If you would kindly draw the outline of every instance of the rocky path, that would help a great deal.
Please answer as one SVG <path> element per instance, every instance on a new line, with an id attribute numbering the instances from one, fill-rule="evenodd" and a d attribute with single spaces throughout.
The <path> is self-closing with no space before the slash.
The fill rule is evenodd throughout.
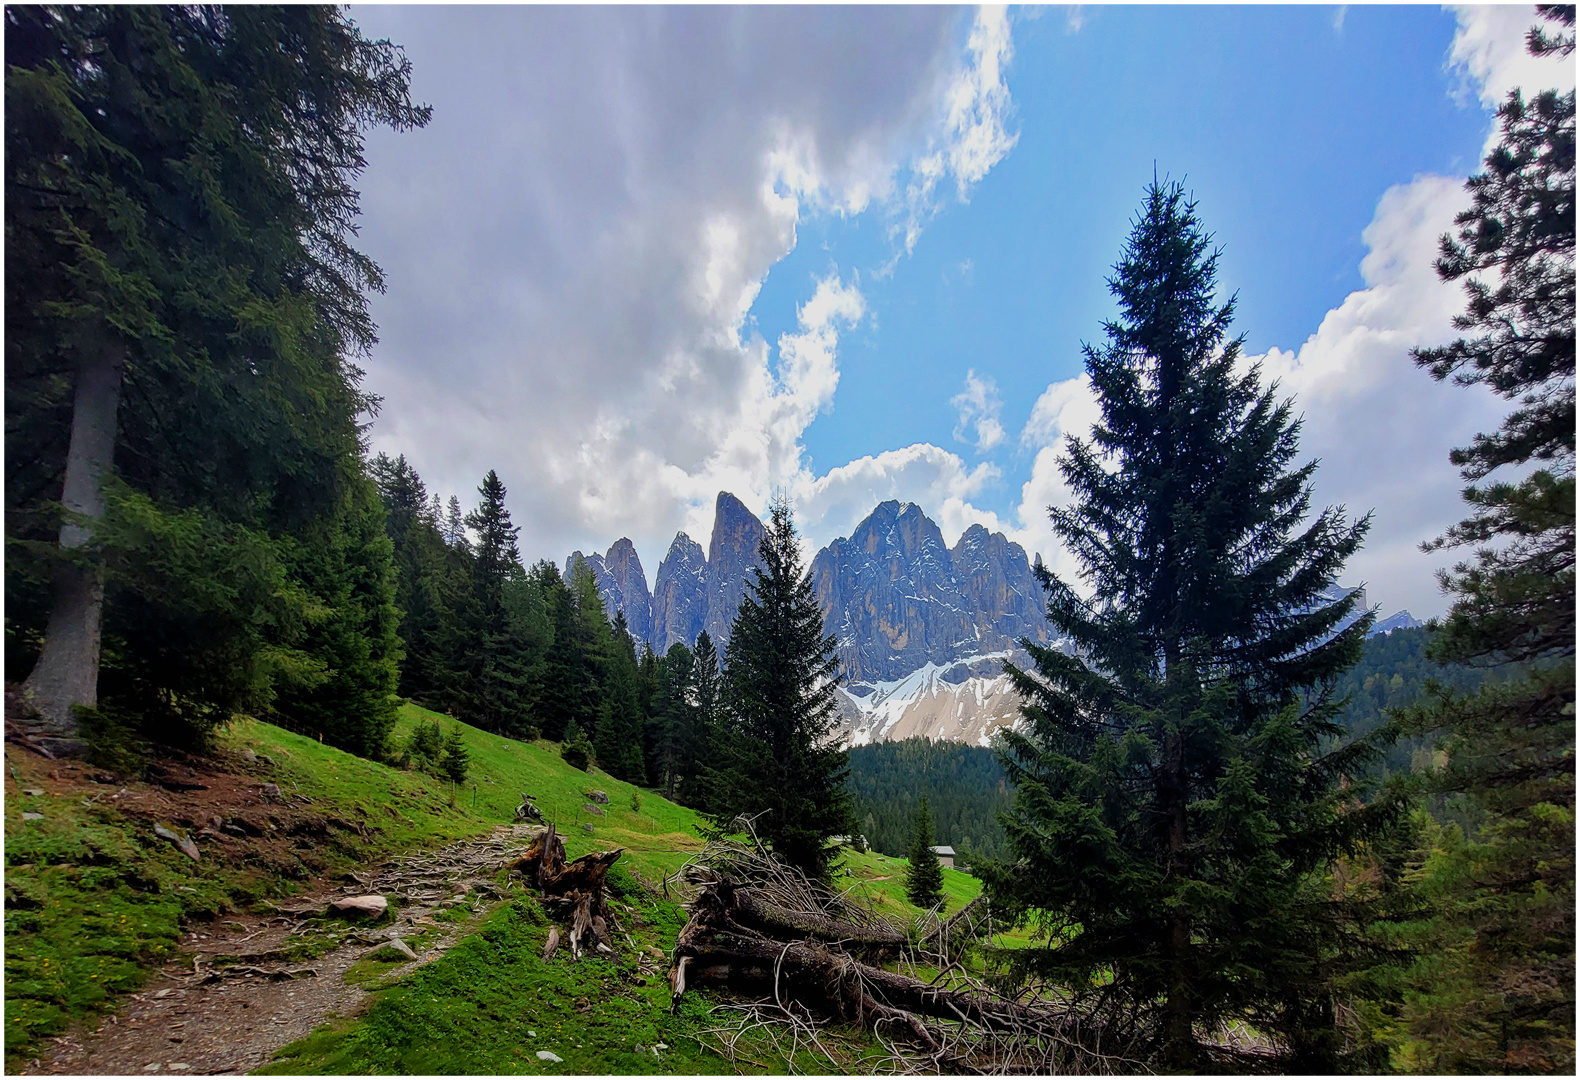
<path id="1" fill-rule="evenodd" d="M 344 885 L 280 904 L 274 913 L 217 919 L 212 933 L 192 932 L 186 942 L 189 958 L 161 969 L 119 1012 L 92 1029 L 80 1029 L 52 1040 L 50 1051 L 24 1073 L 119 1075 L 189 1075 L 246 1073 L 266 1063 L 279 1048 L 302 1037 L 332 1017 L 355 1013 L 367 992 L 345 981 L 345 973 L 359 960 L 399 941 L 416 943 L 416 958 L 388 972 L 401 975 L 434 960 L 466 933 L 465 922 L 437 921 L 435 916 L 453 907 L 481 911 L 488 901 L 504 896 L 493 882 L 498 870 L 527 845 L 528 826 L 505 826 L 485 838 L 462 841 L 438 851 L 393 859 Z M 384 895 L 396 908 L 395 918 L 369 927 L 319 918 L 329 903 L 359 895 Z"/>

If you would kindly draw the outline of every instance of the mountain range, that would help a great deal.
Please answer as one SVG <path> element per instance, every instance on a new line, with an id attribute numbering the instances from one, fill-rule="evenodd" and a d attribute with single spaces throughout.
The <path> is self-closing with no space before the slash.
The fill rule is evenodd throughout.
<path id="1" fill-rule="evenodd" d="M 950 547 L 938 527 L 915 503 L 882 502 L 845 538 L 836 539 L 813 555 L 808 573 L 824 616 L 824 632 L 836 638 L 843 679 L 839 695 L 847 743 L 858 744 L 919 736 L 986 745 L 996 731 L 1018 720 L 1018 701 L 1001 669 L 1004 659 L 1027 660 L 1019 640 L 1058 646 L 1044 612 L 1043 593 L 1025 549 L 1000 534 L 974 524 Z M 692 646 L 705 628 L 722 656 L 731 626 L 755 567 L 764 524 L 730 492 L 720 492 L 707 552 L 684 532 L 678 533 L 660 564 L 651 590 L 633 543 L 622 537 L 605 554 L 574 552 L 564 562 L 567 578 L 579 560 L 589 567 L 610 618 L 622 611 L 634 640 L 663 655 L 676 642 Z M 1378 622 L 1372 633 L 1420 624 L 1404 611 Z M 1335 598 L 1350 590 L 1335 586 Z M 1365 610 L 1364 590 L 1356 607 Z"/>

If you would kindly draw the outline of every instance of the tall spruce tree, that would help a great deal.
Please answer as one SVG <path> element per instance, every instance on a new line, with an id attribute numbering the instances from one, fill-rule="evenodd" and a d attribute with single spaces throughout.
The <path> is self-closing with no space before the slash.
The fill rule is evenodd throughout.
<path id="1" fill-rule="evenodd" d="M 711 813 L 712 796 L 720 743 L 719 718 L 721 698 L 721 677 L 716 649 L 710 635 L 704 630 L 699 633 L 691 663 L 692 702 L 691 723 L 683 738 L 679 791 L 681 800 L 685 805 Z"/>
<path id="2" fill-rule="evenodd" d="M 675 800 L 678 782 L 686 765 L 686 748 L 695 720 L 693 653 L 683 643 L 675 642 L 659 664 L 650 725 L 654 752 L 649 772 L 654 781 L 662 786 L 666 798 Z"/>
<path id="3" fill-rule="evenodd" d="M 1240 340 L 1228 338 L 1235 300 L 1216 300 L 1218 256 L 1180 184 L 1152 182 L 1109 285 L 1120 306 L 1101 347 L 1084 347 L 1086 366 L 1103 411 L 1089 442 L 1071 438 L 1060 464 L 1074 502 L 1051 511 L 1055 531 L 1080 561 L 1089 596 L 1040 567 L 1051 623 L 1075 643 L 1075 655 L 1023 641 L 1035 668 L 1004 665 L 1023 701 L 1024 730 L 1004 733 L 1003 761 L 1017 792 L 1004 824 L 1013 860 L 987 870 L 992 895 L 1007 911 L 1032 913 L 1044 944 L 1006 955 L 1014 971 L 1048 976 L 1125 1016 L 1158 1063 L 1184 1070 L 1233 1068 L 1233 1060 L 1210 1056 L 1206 1041 L 1223 1023 L 1242 1020 L 1281 1044 L 1289 1068 L 1328 1071 L 1337 1065 L 1332 978 L 1349 964 L 1342 910 L 1322 881 L 1329 866 L 1372 822 L 1344 778 L 1358 774 L 1372 748 L 1343 742 L 1325 684 L 1355 662 L 1373 617 L 1368 613 L 1346 626 L 1356 599 L 1323 599 L 1368 527 L 1331 508 L 1311 516 L 1311 464 L 1293 468 L 1300 422 L 1254 369 L 1239 371 Z"/>
<path id="4" fill-rule="evenodd" d="M 640 673 L 633 642 L 622 612 L 617 612 L 615 623 L 608 630 L 609 643 L 605 654 L 597 732 L 593 743 L 599 766 L 617 778 L 635 784 L 646 784 L 643 744 L 643 719 L 640 703 Z M 603 610 L 593 591 L 597 619 L 604 619 Z M 578 580 L 591 581 L 590 573 Z"/>
<path id="5" fill-rule="evenodd" d="M 1524 674 L 1463 695 L 1435 686 L 1427 702 L 1403 715 L 1413 733 L 1440 732 L 1448 764 L 1431 778 L 1436 792 L 1468 798 L 1482 824 L 1468 839 L 1455 826 L 1432 830 L 1413 885 L 1433 915 L 1418 964 L 1404 977 L 1395 1042 L 1405 1068 L 1431 1072 L 1573 1072 L 1575 1065 L 1575 185 L 1575 94 L 1548 90 L 1527 101 L 1516 89 L 1499 110 L 1503 138 L 1467 184 L 1473 205 L 1457 217 L 1458 237 L 1444 235 L 1438 269 L 1444 281 L 1464 280 L 1469 304 L 1455 326 L 1470 335 L 1415 356 L 1434 378 L 1487 386 L 1519 404 L 1499 428 L 1449 455 L 1462 469 L 1472 515 L 1427 548 L 1476 547 L 1475 557 L 1441 576 L 1455 603 L 1429 647 L 1435 660 L 1486 667 L 1509 662 L 1524 663 Z M 1533 54 L 1567 57 L 1574 51 L 1574 6 L 1540 5 L 1539 12 L 1557 29 L 1534 27 L 1527 41 Z M 1539 465 L 1523 479 L 1484 483 L 1499 467 Z"/>
<path id="6" fill-rule="evenodd" d="M 69 734 L 76 708 L 98 701 L 102 644 L 120 706 L 145 716 L 163 711 L 217 723 L 238 709 L 266 707 L 277 684 L 306 685 L 344 655 L 318 658 L 300 649 L 317 600 L 289 577 L 281 539 L 338 513 L 358 466 L 358 417 L 371 408 L 353 360 L 375 340 L 364 291 L 382 288 L 379 268 L 353 247 L 365 128 L 421 126 L 429 113 L 409 100 L 410 67 L 395 45 L 365 40 L 342 10 L 330 7 L 185 6 L 7 7 L 5 14 L 6 156 L 6 324 L 8 627 L 30 672 L 23 694 L 47 725 Z"/>
<path id="7" fill-rule="evenodd" d="M 836 848 L 829 837 L 853 832 L 846 752 L 835 737 L 837 715 L 834 697 L 839 675 L 834 637 L 824 637 L 822 615 L 808 576 L 803 574 L 799 544 L 788 504 L 777 501 L 758 551 L 760 563 L 733 623 L 723 673 L 722 737 L 716 750 L 721 760 L 710 811 L 718 827 L 728 830 L 739 815 L 755 816 L 755 830 L 783 860 L 812 876 L 827 877 Z"/>
<path id="8" fill-rule="evenodd" d="M 935 837 L 934 825 L 927 800 L 924 796 L 919 803 L 913 823 L 911 843 L 909 847 L 906 880 L 907 897 L 913 905 L 930 910 L 943 900 L 943 884 L 940 860 L 933 848 Z"/>

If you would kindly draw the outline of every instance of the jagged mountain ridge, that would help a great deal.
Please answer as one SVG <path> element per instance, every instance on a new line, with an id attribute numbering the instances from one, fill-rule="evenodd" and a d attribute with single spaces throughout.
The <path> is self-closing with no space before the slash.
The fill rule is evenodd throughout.
<path id="1" fill-rule="evenodd" d="M 875 682 L 897 679 L 928 663 L 947 666 L 965 657 L 1011 648 L 1022 635 L 1043 643 L 1049 639 L 1037 583 L 1024 549 L 979 525 L 968 529 L 950 549 L 937 526 L 915 503 L 881 502 L 848 538 L 837 539 L 814 555 L 809 572 L 825 617 L 825 630 L 840 640 L 840 659 L 846 682 L 858 697 Z M 622 537 L 604 555 L 575 552 L 564 563 L 567 578 L 578 559 L 588 564 L 610 617 L 622 610 L 634 639 L 662 653 L 677 642 L 691 646 L 704 628 L 722 649 L 757 562 L 757 546 L 765 531 L 763 523 L 731 493 L 720 492 L 707 554 L 683 531 L 676 536 L 658 570 L 651 593 L 633 545 Z"/>
<path id="2" fill-rule="evenodd" d="M 1019 703 L 1001 670 L 1003 660 L 1029 661 L 1017 645 L 1023 637 L 1044 645 L 1059 645 L 1046 618 L 1043 592 L 1023 547 L 977 524 L 967 529 L 951 548 L 938 527 L 915 503 L 881 502 L 847 537 L 836 539 L 813 555 L 808 571 L 824 617 L 825 632 L 836 638 L 843 677 L 839 695 L 847 742 L 857 744 L 918 736 L 986 745 L 996 731 L 1017 721 Z M 610 618 L 622 610 L 634 639 L 661 654 L 676 642 L 692 646 L 705 628 L 722 652 L 757 559 L 764 524 L 731 493 L 720 492 L 707 553 L 684 532 L 678 533 L 659 567 L 651 593 L 633 544 L 622 537 L 604 555 L 573 553 L 566 561 L 567 577 L 578 558 L 589 565 Z M 1406 611 L 1379 622 L 1372 634 L 1417 624 Z M 1338 599 L 1352 590 L 1334 585 L 1324 599 Z M 1357 617 L 1367 604 L 1364 589 L 1357 598 Z"/>

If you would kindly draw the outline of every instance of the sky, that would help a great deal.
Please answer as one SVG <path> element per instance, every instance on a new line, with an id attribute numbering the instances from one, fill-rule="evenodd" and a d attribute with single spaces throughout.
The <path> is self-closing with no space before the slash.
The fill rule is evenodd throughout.
<path id="1" fill-rule="evenodd" d="M 1080 358 L 1116 309 L 1105 283 L 1153 175 L 1184 182 L 1221 251 L 1220 288 L 1235 296 L 1246 351 L 1303 415 L 1302 458 L 1316 458 L 1315 502 L 1374 516 L 1367 543 L 1342 575 L 1388 613 L 1441 614 L 1447 606 L 1433 575 L 1454 557 L 1418 549 L 1465 514 L 1448 449 L 1498 425 L 1509 404 L 1485 392 L 1437 384 L 1409 360 L 1410 348 L 1448 341 L 1464 293 L 1435 276 L 1436 243 L 1468 200 L 1462 183 L 1496 139 L 1493 110 L 1512 86 L 1573 88 L 1573 65 L 1524 55 L 1533 8 L 1344 7 L 732 8 L 353 7 L 363 33 L 400 43 L 413 64 L 413 95 L 433 106 L 433 121 L 419 132 L 369 134 L 360 244 L 385 270 L 387 290 L 370 304 L 382 338 L 363 366 L 382 406 L 370 435 L 373 450 L 405 454 L 433 490 L 472 506 L 483 473 L 498 470 L 527 560 L 634 541 L 650 581 L 678 529 L 707 544 L 717 492 L 728 489 L 758 513 L 783 494 L 812 549 L 845 534 L 882 499 L 916 501 L 952 542 L 973 522 L 1008 534 L 1073 582 L 1080 571 L 1052 535 L 1046 508 L 1069 500 L 1056 466 L 1065 435 L 1083 436 L 1098 413 Z"/>

